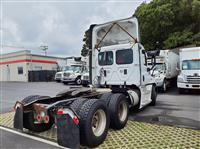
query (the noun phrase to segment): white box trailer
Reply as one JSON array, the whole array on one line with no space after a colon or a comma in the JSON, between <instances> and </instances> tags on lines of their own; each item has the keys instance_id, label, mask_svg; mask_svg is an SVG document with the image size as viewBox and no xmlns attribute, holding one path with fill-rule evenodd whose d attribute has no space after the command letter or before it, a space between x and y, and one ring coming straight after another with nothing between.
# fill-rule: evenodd
<instances>
[{"instance_id":1,"label":"white box trailer","mask_svg":"<svg viewBox=\"0 0 200 149\"><path fill-rule=\"evenodd\" d=\"M178 50L174 49L175 50L160 50L160 52L158 56L156 56L156 64L153 70L152 69L152 74L155 78L157 88L158 86L164 93L167 89L167 87L169 87L171 85L172 81L176 80L177 76L178 76L179 72L177 68L178 66L179 68L179 55ZM148 61L148 63L151 67L151 61Z\"/></svg>"},{"instance_id":2,"label":"white box trailer","mask_svg":"<svg viewBox=\"0 0 200 149\"><path fill-rule=\"evenodd\" d=\"M192 48L186 48L180 49L180 73L177 80L177 84L179 91L179 93L183 93L185 90L192 89L200 89L200 47L194 47Z\"/></svg>"}]
</instances>

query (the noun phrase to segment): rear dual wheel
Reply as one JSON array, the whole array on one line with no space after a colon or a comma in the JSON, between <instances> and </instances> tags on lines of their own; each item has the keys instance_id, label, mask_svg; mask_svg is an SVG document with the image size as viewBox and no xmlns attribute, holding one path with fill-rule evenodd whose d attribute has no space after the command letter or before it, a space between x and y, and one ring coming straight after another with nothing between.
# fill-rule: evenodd
<instances>
[{"instance_id":1,"label":"rear dual wheel","mask_svg":"<svg viewBox=\"0 0 200 149\"><path fill-rule=\"evenodd\" d=\"M124 128L127 122L128 118L129 109L129 105L125 95L123 94L117 93L112 95L110 100L109 107L110 119L111 121L110 126L111 128L119 130L120 129Z\"/></svg>"},{"instance_id":2,"label":"rear dual wheel","mask_svg":"<svg viewBox=\"0 0 200 149\"><path fill-rule=\"evenodd\" d=\"M110 121L108 113L107 107L104 101L97 99L77 99L72 103L71 108L79 115L80 119L80 141L82 145L85 145L90 147L94 147L102 143L105 139L107 135L108 130Z\"/></svg>"},{"instance_id":3,"label":"rear dual wheel","mask_svg":"<svg viewBox=\"0 0 200 149\"><path fill-rule=\"evenodd\" d=\"M114 129L120 129L124 128L127 122L128 118L129 109L129 105L125 95L121 93L106 93L102 95L100 99L106 102L106 103L108 107L111 123L110 121L110 127Z\"/></svg>"}]
</instances>

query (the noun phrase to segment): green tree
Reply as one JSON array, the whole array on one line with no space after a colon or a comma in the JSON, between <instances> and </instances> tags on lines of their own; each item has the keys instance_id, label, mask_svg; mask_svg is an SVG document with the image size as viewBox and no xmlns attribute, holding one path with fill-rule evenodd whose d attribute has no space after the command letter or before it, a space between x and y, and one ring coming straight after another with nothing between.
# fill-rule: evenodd
<instances>
[{"instance_id":1,"label":"green tree","mask_svg":"<svg viewBox=\"0 0 200 149\"><path fill-rule=\"evenodd\" d=\"M89 52L89 43L90 45L89 41L90 43L89 36L89 30L87 30L86 32L85 30L84 39L83 37L83 42L84 42L82 47L81 54L83 56L87 56Z\"/></svg>"},{"instance_id":2,"label":"green tree","mask_svg":"<svg viewBox=\"0 0 200 149\"><path fill-rule=\"evenodd\" d=\"M157 40L160 43L158 47L162 49L165 48L172 48L185 45L192 44L200 44L200 0L154 0L148 4L144 3L139 6L136 11L134 15L138 17L141 35L141 41L147 50L150 49L155 49L156 44Z\"/></svg>"}]
</instances>

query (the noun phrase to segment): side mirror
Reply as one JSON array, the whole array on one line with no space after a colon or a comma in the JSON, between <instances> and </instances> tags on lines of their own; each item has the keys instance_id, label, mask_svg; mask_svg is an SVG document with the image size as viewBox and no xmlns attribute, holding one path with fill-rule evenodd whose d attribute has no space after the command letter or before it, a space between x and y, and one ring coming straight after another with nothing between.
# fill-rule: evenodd
<instances>
[{"instance_id":1,"label":"side mirror","mask_svg":"<svg viewBox=\"0 0 200 149\"><path fill-rule=\"evenodd\" d=\"M148 66L147 71L147 72L151 71L151 70Z\"/></svg>"},{"instance_id":2,"label":"side mirror","mask_svg":"<svg viewBox=\"0 0 200 149\"><path fill-rule=\"evenodd\" d=\"M142 54L145 54L145 50L142 50Z\"/></svg>"}]
</instances>

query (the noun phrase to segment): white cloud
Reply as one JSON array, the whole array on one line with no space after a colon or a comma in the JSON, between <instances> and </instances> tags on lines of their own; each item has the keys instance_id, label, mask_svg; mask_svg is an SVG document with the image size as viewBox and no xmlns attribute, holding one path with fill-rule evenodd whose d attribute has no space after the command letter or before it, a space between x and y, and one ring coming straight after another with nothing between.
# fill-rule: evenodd
<instances>
[{"instance_id":1,"label":"white cloud","mask_svg":"<svg viewBox=\"0 0 200 149\"><path fill-rule=\"evenodd\" d=\"M116 2L112 1L94 2L72 2L66 3L67 2L60 3L50 2L20 3L4 3L3 8L3 24L7 24L3 29L3 41L6 43L11 43L14 45L21 45L25 47L33 47L32 49L39 47L41 43L47 43L49 48L48 53L51 55L60 55L64 56L75 55L80 55L80 51L83 43L82 40L85 30L89 28L90 24L97 24L112 20L119 19L132 16L137 6L143 1L134 1Z\"/></svg>"}]
</instances>

